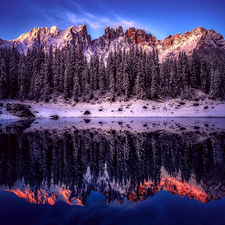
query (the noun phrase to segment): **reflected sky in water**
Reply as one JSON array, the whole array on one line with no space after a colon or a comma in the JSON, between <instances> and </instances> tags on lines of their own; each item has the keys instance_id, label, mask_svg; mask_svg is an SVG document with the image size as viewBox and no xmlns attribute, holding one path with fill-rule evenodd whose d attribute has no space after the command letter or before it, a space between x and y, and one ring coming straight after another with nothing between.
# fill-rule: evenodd
<instances>
[{"instance_id":1,"label":"reflected sky in water","mask_svg":"<svg viewBox=\"0 0 225 225\"><path fill-rule=\"evenodd\" d=\"M71 206L63 202L58 202L53 206L47 204L45 205L37 205L31 204L25 200L19 198L13 194L8 192L0 192L0 198L1 206L0 208L1 224L36 224L40 225L51 224L172 224L225 224L225 219L224 212L225 200L224 198L219 201L216 201L205 204L201 203L196 200L187 198L187 196L183 198L176 195L174 196L167 192L163 191L146 201L142 202L132 203L127 200L121 205L117 203L106 204L103 195L93 191L92 192L87 201L87 205L85 207L75 206Z\"/></svg>"}]
</instances>

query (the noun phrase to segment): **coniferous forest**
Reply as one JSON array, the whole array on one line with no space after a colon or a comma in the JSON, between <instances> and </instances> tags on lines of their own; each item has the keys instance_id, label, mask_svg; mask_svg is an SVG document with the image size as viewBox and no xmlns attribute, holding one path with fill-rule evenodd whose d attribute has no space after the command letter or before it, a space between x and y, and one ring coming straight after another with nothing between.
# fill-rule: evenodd
<instances>
[{"instance_id":1,"label":"coniferous forest","mask_svg":"<svg viewBox=\"0 0 225 225\"><path fill-rule=\"evenodd\" d=\"M113 102L120 95L127 101L131 96L141 100L149 99L156 100L160 98L169 97L175 98L178 97L194 88L208 94L213 99L218 98L225 99L225 53L206 55L202 55L195 50L191 56L188 56L182 51L176 59L167 59L159 64L158 51L144 52L138 48L134 47L129 51L121 50L109 53L105 60L96 53L90 57L90 61L87 60L82 50L71 46L61 50L57 49L53 50L52 45L47 53L41 48L28 49L26 55L18 52L17 47L0 49L0 99L13 99L43 101L47 102L51 99L57 101L57 97L61 96L66 100L72 99L77 102L79 101L88 102L92 99L98 99L98 96L104 96L107 92Z\"/></svg>"}]
</instances>

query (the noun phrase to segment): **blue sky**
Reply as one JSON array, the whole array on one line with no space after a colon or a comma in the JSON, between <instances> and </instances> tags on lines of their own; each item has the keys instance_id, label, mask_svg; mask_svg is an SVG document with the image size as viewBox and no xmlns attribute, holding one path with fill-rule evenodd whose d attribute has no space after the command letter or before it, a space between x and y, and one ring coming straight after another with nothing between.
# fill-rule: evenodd
<instances>
[{"instance_id":1,"label":"blue sky","mask_svg":"<svg viewBox=\"0 0 225 225\"><path fill-rule=\"evenodd\" d=\"M87 24L89 34L92 36L92 40L104 34L104 29L108 26L115 28L121 25L125 30L133 26L137 28L145 29L147 33L151 33L159 39L163 39L170 34L183 33L186 31L190 31L199 26L209 29L213 29L222 34L225 38L225 0L219 0L160 0L162 1L137 0L133 1L129 0L99 1L101 0L66 0L62 1L58 0L6 0L1 2L0 11L0 38L7 40L16 38L23 33L30 31L33 27L50 27L55 25L60 29L64 29L70 26L75 25Z\"/></svg>"}]
</instances>

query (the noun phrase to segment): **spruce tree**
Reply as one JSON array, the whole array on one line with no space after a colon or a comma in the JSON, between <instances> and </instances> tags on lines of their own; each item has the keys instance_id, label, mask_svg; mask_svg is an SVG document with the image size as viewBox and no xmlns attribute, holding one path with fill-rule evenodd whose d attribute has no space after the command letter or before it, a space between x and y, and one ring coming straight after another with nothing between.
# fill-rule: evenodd
<instances>
[{"instance_id":1,"label":"spruce tree","mask_svg":"<svg viewBox=\"0 0 225 225\"><path fill-rule=\"evenodd\" d=\"M46 56L43 66L42 77L43 75L43 97L45 102L48 102L50 97L50 88L51 72L51 59L49 57L51 56Z\"/></svg>"},{"instance_id":2,"label":"spruce tree","mask_svg":"<svg viewBox=\"0 0 225 225\"><path fill-rule=\"evenodd\" d=\"M176 94L179 95L180 95L182 90L183 90L183 55L180 51L177 62L177 84L176 91L177 89Z\"/></svg>"},{"instance_id":3,"label":"spruce tree","mask_svg":"<svg viewBox=\"0 0 225 225\"><path fill-rule=\"evenodd\" d=\"M136 94L138 99L144 99L142 100L146 99L146 94L144 82L143 64L141 61L140 57L139 59L138 66L138 71L136 79Z\"/></svg>"},{"instance_id":4,"label":"spruce tree","mask_svg":"<svg viewBox=\"0 0 225 225\"><path fill-rule=\"evenodd\" d=\"M67 56L65 65L64 80L64 89L63 94L64 92L64 98L67 99L71 97L72 93L73 78L74 74L74 66L73 59L74 61L73 57L74 55L73 51L75 50L71 50L71 48Z\"/></svg>"},{"instance_id":5,"label":"spruce tree","mask_svg":"<svg viewBox=\"0 0 225 225\"><path fill-rule=\"evenodd\" d=\"M103 58L101 58L99 64L99 88L102 93L105 89L105 68L103 60Z\"/></svg>"},{"instance_id":6,"label":"spruce tree","mask_svg":"<svg viewBox=\"0 0 225 225\"><path fill-rule=\"evenodd\" d=\"M157 75L158 71L157 73L157 69L154 65L153 69L152 74L151 91L151 99L153 100L157 100L158 98L158 82Z\"/></svg>"},{"instance_id":7,"label":"spruce tree","mask_svg":"<svg viewBox=\"0 0 225 225\"><path fill-rule=\"evenodd\" d=\"M131 87L129 75L129 68L128 59L128 55L125 59L124 65L123 78L123 87L126 99L127 98L131 97L130 96L130 91Z\"/></svg>"},{"instance_id":8,"label":"spruce tree","mask_svg":"<svg viewBox=\"0 0 225 225\"><path fill-rule=\"evenodd\" d=\"M183 87L183 91L186 92L189 90L190 82L190 74L189 70L188 59L186 53L184 53L183 58L183 69L182 73Z\"/></svg>"},{"instance_id":9,"label":"spruce tree","mask_svg":"<svg viewBox=\"0 0 225 225\"><path fill-rule=\"evenodd\" d=\"M24 56L22 55L20 60L19 67L20 67L19 72L19 83L18 81L19 85L18 87L19 93L19 98L21 101L25 101L23 100L26 99L28 93L28 89L27 84L28 84L27 79L27 73L26 69Z\"/></svg>"},{"instance_id":10,"label":"spruce tree","mask_svg":"<svg viewBox=\"0 0 225 225\"><path fill-rule=\"evenodd\" d=\"M78 102L78 98L80 95L80 85L79 80L78 73L75 73L73 80L73 93L74 101L77 102Z\"/></svg>"},{"instance_id":11,"label":"spruce tree","mask_svg":"<svg viewBox=\"0 0 225 225\"><path fill-rule=\"evenodd\" d=\"M64 98L66 99L71 97L71 88L70 90L71 82L71 67L69 62L67 62L64 74L64 89L63 94L64 92Z\"/></svg>"},{"instance_id":12,"label":"spruce tree","mask_svg":"<svg viewBox=\"0 0 225 225\"><path fill-rule=\"evenodd\" d=\"M146 55L146 61L145 72L145 76L146 92L146 96L149 100L151 97L151 90L152 74L152 63L150 54L148 55Z\"/></svg>"},{"instance_id":13,"label":"spruce tree","mask_svg":"<svg viewBox=\"0 0 225 225\"><path fill-rule=\"evenodd\" d=\"M17 96L18 90L18 62L17 55L18 51L13 45L13 47L10 51L10 57L9 74L8 79L9 89L10 91L9 98L15 98Z\"/></svg>"},{"instance_id":14,"label":"spruce tree","mask_svg":"<svg viewBox=\"0 0 225 225\"><path fill-rule=\"evenodd\" d=\"M120 49L117 54L116 57L116 86L117 94L120 95L122 94L123 84L123 63L122 54L122 50Z\"/></svg>"},{"instance_id":15,"label":"spruce tree","mask_svg":"<svg viewBox=\"0 0 225 225\"><path fill-rule=\"evenodd\" d=\"M60 53L59 49L56 49L55 54L53 60L53 91L55 96L58 93L59 89L59 85L60 69Z\"/></svg>"},{"instance_id":16,"label":"spruce tree","mask_svg":"<svg viewBox=\"0 0 225 225\"><path fill-rule=\"evenodd\" d=\"M211 71L211 78L210 93L209 91L210 97L214 98L215 97L220 97L222 96L221 87L221 73L219 68L216 68L214 72L213 68Z\"/></svg>"},{"instance_id":17,"label":"spruce tree","mask_svg":"<svg viewBox=\"0 0 225 225\"><path fill-rule=\"evenodd\" d=\"M36 58L33 63L33 68L31 80L30 84L30 88L29 99L33 100L34 98L35 100L35 95L37 91L38 93L37 81L36 81L39 77L39 66L38 59Z\"/></svg>"},{"instance_id":18,"label":"spruce tree","mask_svg":"<svg viewBox=\"0 0 225 225\"><path fill-rule=\"evenodd\" d=\"M110 52L108 56L107 63L107 76L109 76L109 82L110 84L109 89L111 97L111 99L114 99L115 97L115 89L116 85L115 81L116 83L115 78L115 72L113 56L112 52Z\"/></svg>"},{"instance_id":19,"label":"spruce tree","mask_svg":"<svg viewBox=\"0 0 225 225\"><path fill-rule=\"evenodd\" d=\"M48 63L49 79L49 86L52 87L53 87L53 79L54 75L53 64L54 60L52 59L54 58L53 55L53 49L52 44L51 44L48 51ZM60 59L60 65L61 63L61 58ZM58 52L61 53L61 52L62 51ZM61 54L59 55L61 56Z\"/></svg>"},{"instance_id":20,"label":"spruce tree","mask_svg":"<svg viewBox=\"0 0 225 225\"><path fill-rule=\"evenodd\" d=\"M198 88L200 85L200 61L198 56L196 50L194 50L192 55L191 66L191 73L190 82L192 87L194 88Z\"/></svg>"},{"instance_id":21,"label":"spruce tree","mask_svg":"<svg viewBox=\"0 0 225 225\"><path fill-rule=\"evenodd\" d=\"M96 54L92 56L91 55L90 68L90 86L92 90L96 90L98 89L99 79L99 74L97 73L99 73L98 69L99 63L98 55Z\"/></svg>"},{"instance_id":22,"label":"spruce tree","mask_svg":"<svg viewBox=\"0 0 225 225\"><path fill-rule=\"evenodd\" d=\"M208 92L208 88L207 79L208 81L207 77L208 77L206 64L204 59L201 60L200 73L200 77L201 83L200 81L201 85L201 90L206 93Z\"/></svg>"},{"instance_id":23,"label":"spruce tree","mask_svg":"<svg viewBox=\"0 0 225 225\"><path fill-rule=\"evenodd\" d=\"M177 66L176 68L177 64L176 60L174 60L174 63L172 60L171 65L170 73L169 88L169 96L174 97L178 96L177 95Z\"/></svg>"},{"instance_id":24,"label":"spruce tree","mask_svg":"<svg viewBox=\"0 0 225 225\"><path fill-rule=\"evenodd\" d=\"M82 73L82 92L84 95L89 94L90 90L90 79L88 65L86 59L85 60L84 69Z\"/></svg>"},{"instance_id":25,"label":"spruce tree","mask_svg":"<svg viewBox=\"0 0 225 225\"><path fill-rule=\"evenodd\" d=\"M6 94L7 78L6 73L5 62L4 58L0 58L0 99L4 99L6 98Z\"/></svg>"},{"instance_id":26,"label":"spruce tree","mask_svg":"<svg viewBox=\"0 0 225 225\"><path fill-rule=\"evenodd\" d=\"M65 66L65 58L66 58L65 54L61 49L60 54L60 67L59 82L59 92L62 93L63 93L64 87L64 82Z\"/></svg>"}]
</instances>

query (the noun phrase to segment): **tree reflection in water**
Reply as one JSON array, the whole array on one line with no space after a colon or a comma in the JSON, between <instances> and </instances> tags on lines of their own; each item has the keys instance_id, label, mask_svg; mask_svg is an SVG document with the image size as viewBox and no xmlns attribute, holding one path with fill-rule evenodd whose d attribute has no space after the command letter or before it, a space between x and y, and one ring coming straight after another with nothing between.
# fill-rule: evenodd
<instances>
[{"instance_id":1,"label":"tree reflection in water","mask_svg":"<svg viewBox=\"0 0 225 225\"><path fill-rule=\"evenodd\" d=\"M31 131L9 130L0 133L0 190L10 191L32 203L41 204L47 203L52 204L60 200L72 205L85 205L88 197L93 190L103 194L107 203L114 201L123 203L125 198L133 202L146 200L150 196L154 196L162 189L181 196L187 195L199 201L206 203L212 200L217 200L225 195L225 131L210 132L191 131L169 132L164 130L136 132L126 130L102 129L78 129L71 127L67 129L47 129Z\"/></svg>"}]
</instances>

